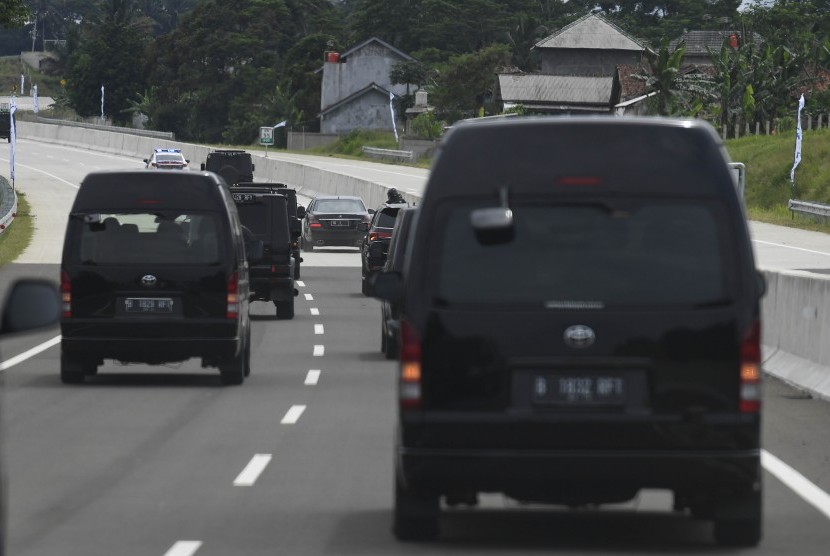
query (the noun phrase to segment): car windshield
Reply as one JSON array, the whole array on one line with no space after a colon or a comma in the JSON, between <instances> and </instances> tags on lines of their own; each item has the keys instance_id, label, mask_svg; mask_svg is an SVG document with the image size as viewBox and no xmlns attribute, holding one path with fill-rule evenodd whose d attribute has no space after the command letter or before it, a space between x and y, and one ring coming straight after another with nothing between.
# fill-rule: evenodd
<instances>
[{"instance_id":1,"label":"car windshield","mask_svg":"<svg viewBox=\"0 0 830 556\"><path fill-rule=\"evenodd\" d=\"M314 211L322 213L361 213L365 212L365 207L362 201L355 199L321 199L316 202L314 206Z\"/></svg>"},{"instance_id":2,"label":"car windshield","mask_svg":"<svg viewBox=\"0 0 830 556\"><path fill-rule=\"evenodd\" d=\"M722 243L715 216L709 206L690 204L645 203L626 211L610 210L603 206L514 206L515 235L512 241L488 245L480 243L470 222L472 207L457 207L446 221L443 243L438 298L448 303L473 303L492 304L517 303L558 308L580 305L598 308L614 305L634 305L698 304L720 302L726 295Z\"/></svg>"},{"instance_id":3,"label":"car windshield","mask_svg":"<svg viewBox=\"0 0 830 556\"><path fill-rule=\"evenodd\" d=\"M215 215L208 213L182 213L173 215L136 212L130 213L93 214L73 215L80 225L80 241L73 243L82 264L137 264L158 263L201 264L218 262L220 250L219 237L219 224Z\"/></svg>"}]
</instances>

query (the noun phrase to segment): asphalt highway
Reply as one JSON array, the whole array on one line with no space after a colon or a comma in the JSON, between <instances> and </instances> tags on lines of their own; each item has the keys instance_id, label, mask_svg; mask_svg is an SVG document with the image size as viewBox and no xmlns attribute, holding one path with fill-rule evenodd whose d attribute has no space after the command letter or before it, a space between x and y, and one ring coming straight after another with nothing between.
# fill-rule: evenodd
<instances>
[{"instance_id":1,"label":"asphalt highway","mask_svg":"<svg viewBox=\"0 0 830 556\"><path fill-rule=\"evenodd\" d=\"M97 376L78 386L61 385L58 375L58 329L5 339L0 347L0 375L3 379L4 450L9 491L8 550L14 556L144 556L482 554L723 554L711 540L711 524L671 512L671 496L661 491L645 491L632 503L580 510L522 505L496 495L484 496L480 508L447 510L440 542L401 545L391 535L395 363L385 360L380 351L380 311L378 302L361 295L358 251L342 247L305 253L295 320L275 321L271 304L253 302L252 374L241 387L220 387L215 369L201 369L196 361L170 367L104 365ZM769 378L764 399L765 537L753 554L825 555L830 539L830 406ZM32 245L18 261L0 270L0 287L19 275L57 278L65 218L80 179L94 169L143 167L142 161L25 141L18 143L16 184L32 203L37 231ZM830 242L823 236L752 225L760 265L822 272L830 268Z\"/></svg>"}]
</instances>

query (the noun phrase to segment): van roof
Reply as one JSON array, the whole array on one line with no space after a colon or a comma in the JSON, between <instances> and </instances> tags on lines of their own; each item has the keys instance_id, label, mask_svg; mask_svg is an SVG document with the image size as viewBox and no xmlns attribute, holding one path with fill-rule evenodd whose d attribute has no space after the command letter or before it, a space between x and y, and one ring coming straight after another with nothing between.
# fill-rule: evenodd
<instances>
[{"instance_id":1,"label":"van roof","mask_svg":"<svg viewBox=\"0 0 830 556\"><path fill-rule=\"evenodd\" d=\"M593 116L555 116L551 117L527 117L482 121L466 121L454 126L443 139L426 188L423 202L452 196L494 193L505 185L511 193L557 195L594 195L598 193L651 193L669 196L735 196L734 185L727 165L728 157L716 131L703 121L665 118Z\"/></svg>"},{"instance_id":2,"label":"van roof","mask_svg":"<svg viewBox=\"0 0 830 556\"><path fill-rule=\"evenodd\" d=\"M177 173L153 170L138 170L136 171L110 171L94 172L87 175L81 183L72 208L72 212L96 211L150 209L154 206L165 209L207 210L215 210L224 203L217 190L223 186L214 174L207 172L197 172Z\"/></svg>"}]
</instances>

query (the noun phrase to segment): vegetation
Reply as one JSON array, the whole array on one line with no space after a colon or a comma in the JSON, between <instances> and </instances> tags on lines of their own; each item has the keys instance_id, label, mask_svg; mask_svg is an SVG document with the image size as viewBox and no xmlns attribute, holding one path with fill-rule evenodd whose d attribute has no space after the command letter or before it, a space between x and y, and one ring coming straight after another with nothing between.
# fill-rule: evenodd
<instances>
[{"instance_id":1,"label":"vegetation","mask_svg":"<svg viewBox=\"0 0 830 556\"><path fill-rule=\"evenodd\" d=\"M23 193L18 192L18 205L17 214L13 221L12 225L5 230L0 236L0 267L13 261L22 254L31 241L34 231L33 218L30 211L30 207Z\"/></svg>"}]
</instances>

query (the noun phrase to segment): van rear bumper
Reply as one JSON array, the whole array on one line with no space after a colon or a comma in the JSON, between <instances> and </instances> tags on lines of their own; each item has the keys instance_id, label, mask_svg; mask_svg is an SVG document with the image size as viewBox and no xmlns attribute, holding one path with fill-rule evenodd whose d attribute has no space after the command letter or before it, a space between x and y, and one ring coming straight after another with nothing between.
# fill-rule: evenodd
<instances>
[{"instance_id":1,"label":"van rear bumper","mask_svg":"<svg viewBox=\"0 0 830 556\"><path fill-rule=\"evenodd\" d=\"M399 447L396 452L398 476L406 486L418 490L447 494L461 492L500 492L520 500L553 503L578 504L626 501L643 488L668 489L689 495L718 495L729 493L738 496L747 495L758 490L761 483L760 450L725 451L566 451L428 450Z\"/></svg>"},{"instance_id":2,"label":"van rear bumper","mask_svg":"<svg viewBox=\"0 0 830 556\"><path fill-rule=\"evenodd\" d=\"M111 359L127 362L155 364L183 361L197 357L207 360L208 364L215 365L217 361L231 359L238 354L243 344L239 337L218 338L214 337L164 338L121 338L117 337L99 338L71 338L63 337L61 341L61 349L67 356L83 359Z\"/></svg>"}]
</instances>

